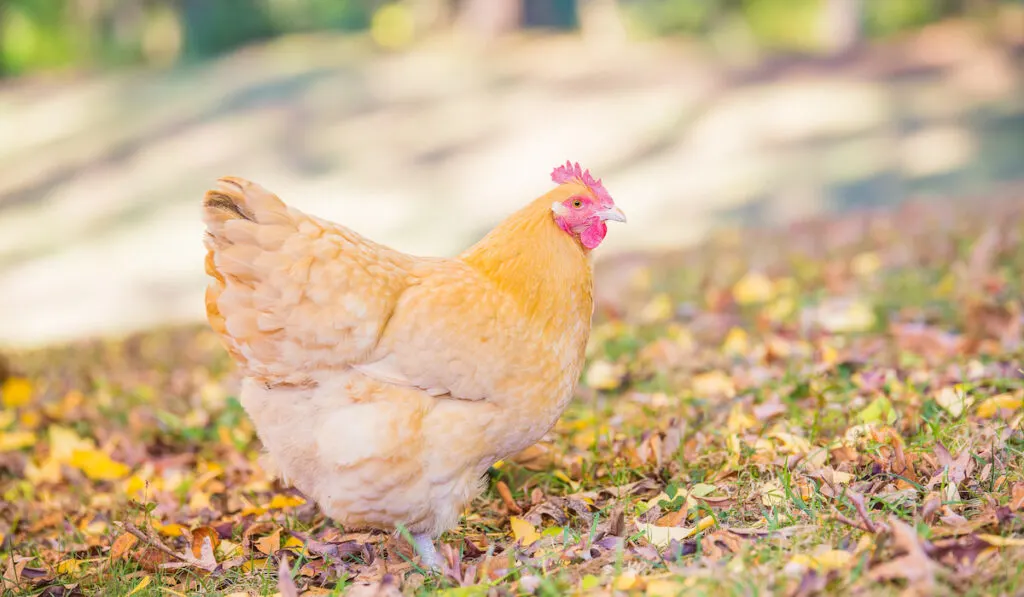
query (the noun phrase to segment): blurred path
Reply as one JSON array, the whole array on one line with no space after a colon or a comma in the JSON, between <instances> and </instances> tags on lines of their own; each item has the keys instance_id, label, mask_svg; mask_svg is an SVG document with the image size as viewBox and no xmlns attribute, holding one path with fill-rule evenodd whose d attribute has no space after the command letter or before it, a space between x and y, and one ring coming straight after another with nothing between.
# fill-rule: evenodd
<instances>
[{"instance_id":1,"label":"blurred path","mask_svg":"<svg viewBox=\"0 0 1024 597\"><path fill-rule=\"evenodd\" d=\"M201 66L63 80L14 81L0 91L0 345L39 343L201 318L204 281L198 202L217 175L232 174L257 180L299 208L348 225L377 240L417 254L451 254L469 245L516 206L548 189L551 167L572 158L596 172L627 212L631 222L612 231L603 253L690 244L721 223L779 222L823 211L895 202L911 195L977 192L1024 173L1024 83L1022 55L988 47L957 26L941 26L901 43L873 48L863 55L836 61L778 60L748 72L725 69L693 48L664 44L597 50L572 39L522 39L485 52L433 43L401 56L371 54L360 41L329 36L281 39Z\"/></svg>"}]
</instances>

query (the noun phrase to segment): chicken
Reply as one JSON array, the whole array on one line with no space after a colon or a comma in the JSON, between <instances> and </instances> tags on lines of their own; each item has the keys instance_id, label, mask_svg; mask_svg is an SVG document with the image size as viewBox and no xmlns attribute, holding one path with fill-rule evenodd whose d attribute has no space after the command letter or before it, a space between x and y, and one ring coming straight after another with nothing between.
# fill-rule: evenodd
<instances>
[{"instance_id":1,"label":"chicken","mask_svg":"<svg viewBox=\"0 0 1024 597\"><path fill-rule=\"evenodd\" d=\"M204 197L206 271L213 278L206 293L207 319L244 375L239 397L263 444L265 465L318 504L324 513L348 528L408 529L424 566L439 565L434 539L456 525L463 510L483 488L486 470L493 464L530 446L551 429L571 398L580 375L593 314L591 252L606 237L606 220L626 221L601 183L576 164L566 163L551 174L557 186L506 219L476 244L454 259L415 257L378 244L343 226L304 214L253 182L225 177Z\"/></svg>"}]
</instances>

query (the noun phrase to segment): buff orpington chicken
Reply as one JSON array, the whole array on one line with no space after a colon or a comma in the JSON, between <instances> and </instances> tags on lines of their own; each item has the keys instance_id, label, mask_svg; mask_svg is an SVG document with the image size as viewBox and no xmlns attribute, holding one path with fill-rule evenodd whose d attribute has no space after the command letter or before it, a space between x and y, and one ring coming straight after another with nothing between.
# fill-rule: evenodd
<instances>
[{"instance_id":1,"label":"buff orpington chicken","mask_svg":"<svg viewBox=\"0 0 1024 597\"><path fill-rule=\"evenodd\" d=\"M551 173L557 187L517 211L456 259L415 257L374 242L345 227L302 213L254 182L226 177L204 196L206 271L213 278L206 293L207 319L244 375L239 398L264 443L266 467L316 502L324 513L348 528L408 529L424 568L441 564L433 541L456 524L465 507L482 491L487 470L496 462L529 447L551 429L573 395L582 367L593 313L591 253L607 235L606 221L627 221L602 184L577 164L567 163Z\"/></svg>"}]
</instances>

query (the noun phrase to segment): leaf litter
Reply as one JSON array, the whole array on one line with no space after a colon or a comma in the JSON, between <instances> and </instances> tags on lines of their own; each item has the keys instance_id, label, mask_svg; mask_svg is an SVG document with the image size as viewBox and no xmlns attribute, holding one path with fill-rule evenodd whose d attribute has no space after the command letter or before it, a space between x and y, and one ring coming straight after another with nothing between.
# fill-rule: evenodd
<instances>
[{"instance_id":1,"label":"leaf litter","mask_svg":"<svg viewBox=\"0 0 1024 597\"><path fill-rule=\"evenodd\" d=\"M491 595L674 595L686 592L800 595L1020 594L1024 552L1024 387L1021 304L1024 275L1024 203L1017 196L971 208L930 201L795 225L786 230L724 231L697 249L623 258L629 267L599 263L598 268L619 268L616 288L603 285L579 396L544 441L492 468L487 489L441 542L442 570L423 571L408 544L395 535L341 528L261 467L258 438L235 397L238 382L213 334L200 327L178 328L7 355L0 386L0 542L3 594L17 595Z\"/></svg>"}]
</instances>

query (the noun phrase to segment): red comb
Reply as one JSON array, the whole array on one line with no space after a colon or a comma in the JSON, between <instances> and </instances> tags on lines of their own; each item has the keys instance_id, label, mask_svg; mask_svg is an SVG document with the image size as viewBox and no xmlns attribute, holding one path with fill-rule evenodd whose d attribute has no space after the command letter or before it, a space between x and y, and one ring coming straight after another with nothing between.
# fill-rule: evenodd
<instances>
[{"instance_id":1,"label":"red comb","mask_svg":"<svg viewBox=\"0 0 1024 597\"><path fill-rule=\"evenodd\" d=\"M586 186L603 205L615 205L610 195L604 187L599 179L594 179L588 170L583 170L579 164L568 161L564 164L554 169L551 176L553 181L558 184L562 184L571 182L575 182Z\"/></svg>"}]
</instances>

